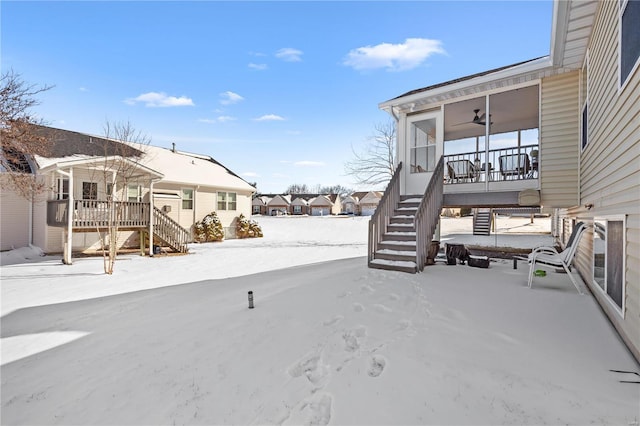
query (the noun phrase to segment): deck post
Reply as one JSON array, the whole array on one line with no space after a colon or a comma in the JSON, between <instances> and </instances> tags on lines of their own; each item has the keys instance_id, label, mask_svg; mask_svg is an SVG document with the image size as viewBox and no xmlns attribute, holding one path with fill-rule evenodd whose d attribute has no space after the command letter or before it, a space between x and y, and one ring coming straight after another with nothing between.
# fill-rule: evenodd
<instances>
[{"instance_id":1,"label":"deck post","mask_svg":"<svg viewBox=\"0 0 640 426\"><path fill-rule=\"evenodd\" d=\"M153 237L154 215L154 211L153 188L153 184L155 180L151 179L149 185L149 227L148 231L149 235L149 256L153 258Z\"/></svg>"}]
</instances>

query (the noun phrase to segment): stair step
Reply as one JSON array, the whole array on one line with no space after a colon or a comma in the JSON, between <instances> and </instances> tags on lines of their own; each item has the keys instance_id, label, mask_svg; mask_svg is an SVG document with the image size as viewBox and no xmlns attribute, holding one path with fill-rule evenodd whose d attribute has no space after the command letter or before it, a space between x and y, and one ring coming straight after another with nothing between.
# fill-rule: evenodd
<instances>
[{"instance_id":1,"label":"stair step","mask_svg":"<svg viewBox=\"0 0 640 426\"><path fill-rule=\"evenodd\" d=\"M400 241L414 241L415 243L416 237L416 232L387 232L383 235L385 240Z\"/></svg>"},{"instance_id":2,"label":"stair step","mask_svg":"<svg viewBox=\"0 0 640 426\"><path fill-rule=\"evenodd\" d=\"M397 271L411 273L416 273L416 263L412 261L395 261L380 259L374 259L369 262L369 267L379 269Z\"/></svg>"},{"instance_id":3,"label":"stair step","mask_svg":"<svg viewBox=\"0 0 640 426\"><path fill-rule=\"evenodd\" d=\"M405 251L386 249L382 249L374 253L374 258L393 261L415 261L416 257L416 251Z\"/></svg>"},{"instance_id":4,"label":"stair step","mask_svg":"<svg viewBox=\"0 0 640 426\"><path fill-rule=\"evenodd\" d=\"M413 222L409 223L392 223L387 226L387 232L413 232L415 231Z\"/></svg>"},{"instance_id":5,"label":"stair step","mask_svg":"<svg viewBox=\"0 0 640 426\"><path fill-rule=\"evenodd\" d=\"M396 241L384 240L380 242L379 247L380 250L386 250L405 251L416 250L416 244L415 240L413 241Z\"/></svg>"}]
</instances>

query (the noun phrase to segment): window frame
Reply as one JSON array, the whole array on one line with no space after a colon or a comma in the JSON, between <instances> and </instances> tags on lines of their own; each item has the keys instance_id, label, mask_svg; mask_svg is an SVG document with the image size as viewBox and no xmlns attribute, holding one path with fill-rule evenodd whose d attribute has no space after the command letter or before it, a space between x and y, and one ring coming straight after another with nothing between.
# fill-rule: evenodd
<instances>
[{"instance_id":1,"label":"window frame","mask_svg":"<svg viewBox=\"0 0 640 426\"><path fill-rule=\"evenodd\" d=\"M626 242L627 220L626 215L607 215L603 216L595 216L593 220L594 226L592 252L592 281L595 288L602 294L604 298L615 310L623 318L625 317L626 281ZM595 247L596 239L596 231L595 233L596 222L606 222L605 235L605 242L608 240L609 222L622 222L622 236L621 240L622 250L622 261L620 265L621 287L621 306L608 294L608 284L607 279L609 274L607 261L608 257L608 247L605 243L604 264L604 282L602 287L595 279L595 259L596 251Z\"/></svg>"},{"instance_id":2,"label":"window frame","mask_svg":"<svg viewBox=\"0 0 640 426\"><path fill-rule=\"evenodd\" d=\"M579 118L580 126L580 142L581 152L585 150L589 145L589 100L589 50L587 50L582 68L581 67L580 80L580 120Z\"/></svg>"},{"instance_id":3,"label":"window frame","mask_svg":"<svg viewBox=\"0 0 640 426\"><path fill-rule=\"evenodd\" d=\"M410 121L410 137L409 156L410 174L415 174L430 173L434 171L436 166L435 159L437 154L438 126L438 119L434 116L430 116ZM424 122L432 122L435 135L431 136L417 125ZM425 142L419 141L419 132L425 135ZM419 164L419 159L425 159L425 168L422 170L422 164ZM422 157L417 154L424 153Z\"/></svg>"},{"instance_id":4,"label":"window frame","mask_svg":"<svg viewBox=\"0 0 640 426\"><path fill-rule=\"evenodd\" d=\"M58 177L56 180L56 189L55 200L69 200L69 178L63 177ZM66 191L64 190L66 185Z\"/></svg>"},{"instance_id":5,"label":"window frame","mask_svg":"<svg viewBox=\"0 0 640 426\"><path fill-rule=\"evenodd\" d=\"M141 185L135 184L128 184L127 187L127 201L130 202L142 202L142 189ZM136 193L137 194L133 197L131 196L131 192L132 188ZM135 197L135 200L130 199Z\"/></svg>"},{"instance_id":6,"label":"window frame","mask_svg":"<svg viewBox=\"0 0 640 426\"><path fill-rule=\"evenodd\" d=\"M222 211L237 211L237 193L235 192L217 191L217 210Z\"/></svg>"},{"instance_id":7,"label":"window frame","mask_svg":"<svg viewBox=\"0 0 640 426\"><path fill-rule=\"evenodd\" d=\"M193 210L194 206L194 189L192 188L182 188L181 191L181 208L184 210ZM189 193L191 197L187 197L187 193Z\"/></svg>"},{"instance_id":8,"label":"window frame","mask_svg":"<svg viewBox=\"0 0 640 426\"><path fill-rule=\"evenodd\" d=\"M633 2L629 0L620 0L619 3L618 26L618 93L623 92L629 82L630 78L640 66L640 49L639 53L624 80L622 75L623 71L622 67L623 49L623 34L624 30L623 25L623 18L628 6L633 3L636 7L640 7L637 1Z\"/></svg>"},{"instance_id":9,"label":"window frame","mask_svg":"<svg viewBox=\"0 0 640 426\"><path fill-rule=\"evenodd\" d=\"M83 181L82 184L82 200L91 200L93 201L98 200L98 186L97 182ZM86 190L88 185L88 191Z\"/></svg>"}]
</instances>

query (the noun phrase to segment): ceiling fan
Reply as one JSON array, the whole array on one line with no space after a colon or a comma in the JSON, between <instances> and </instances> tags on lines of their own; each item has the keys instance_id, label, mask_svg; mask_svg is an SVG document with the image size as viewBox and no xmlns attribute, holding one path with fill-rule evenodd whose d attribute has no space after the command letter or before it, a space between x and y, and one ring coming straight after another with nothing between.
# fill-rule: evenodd
<instances>
[{"instance_id":1,"label":"ceiling fan","mask_svg":"<svg viewBox=\"0 0 640 426\"><path fill-rule=\"evenodd\" d=\"M480 115L478 115L480 111L480 109L474 109L474 114L475 114L472 120L471 121L457 124L455 126L466 124L471 124L486 125L486 115L487 114L483 113ZM489 124L493 124L492 122Z\"/></svg>"}]
</instances>

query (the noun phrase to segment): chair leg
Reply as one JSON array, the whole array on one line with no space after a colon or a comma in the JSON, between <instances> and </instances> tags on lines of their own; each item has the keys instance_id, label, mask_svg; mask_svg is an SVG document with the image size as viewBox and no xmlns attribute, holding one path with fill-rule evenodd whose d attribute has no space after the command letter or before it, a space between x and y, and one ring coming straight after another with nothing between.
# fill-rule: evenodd
<instances>
[{"instance_id":1,"label":"chair leg","mask_svg":"<svg viewBox=\"0 0 640 426\"><path fill-rule=\"evenodd\" d=\"M535 256L531 261L530 266L528 280L528 287L531 288L532 288L532 283L534 274L533 272L535 268Z\"/></svg>"},{"instance_id":2,"label":"chair leg","mask_svg":"<svg viewBox=\"0 0 640 426\"><path fill-rule=\"evenodd\" d=\"M579 287L578 284L574 278L568 266L563 264L563 269L564 267L565 271L567 274L580 295L583 295L583 293Z\"/></svg>"}]
</instances>

